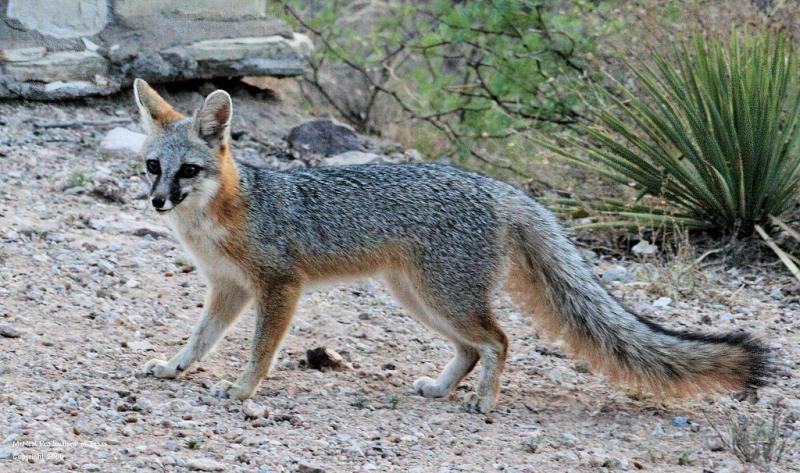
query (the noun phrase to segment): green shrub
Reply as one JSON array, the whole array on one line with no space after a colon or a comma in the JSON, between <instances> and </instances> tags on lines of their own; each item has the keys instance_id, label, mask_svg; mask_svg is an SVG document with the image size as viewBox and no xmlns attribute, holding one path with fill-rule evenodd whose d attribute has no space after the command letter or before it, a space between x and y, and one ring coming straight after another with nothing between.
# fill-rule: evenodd
<instances>
[{"instance_id":1,"label":"green shrub","mask_svg":"<svg viewBox=\"0 0 800 473\"><path fill-rule=\"evenodd\" d=\"M552 151L572 161L592 169L604 176L634 188L638 193L638 200L645 196L653 197L633 205L621 200L605 199L588 205L595 210L618 218L610 224L672 221L689 226L750 233L756 224L766 222L770 215L780 215L796 201L800 187L800 160L798 114L800 110L800 92L796 54L780 34L738 35L734 32L729 41L709 40L697 35L690 44L677 47L671 56L654 55L652 66L642 63L630 67L640 86L635 92L618 84L597 91L603 105L591 106L595 123L576 127L580 137L567 139L572 146L566 149L551 143L542 143ZM577 202L563 200L558 203L573 204Z\"/></svg>"},{"instance_id":2,"label":"green shrub","mask_svg":"<svg viewBox=\"0 0 800 473\"><path fill-rule=\"evenodd\" d=\"M717 425L709 420L720 440L723 447L735 454L742 463L754 464L766 471L778 471L774 468L785 460L789 460L795 453L794 449L798 443L798 434L793 425L796 420L797 416L779 409L774 411L771 416L739 414L731 417L727 423L726 433L721 432Z\"/></svg>"},{"instance_id":3,"label":"green shrub","mask_svg":"<svg viewBox=\"0 0 800 473\"><path fill-rule=\"evenodd\" d=\"M70 173L68 177L66 182L63 186L63 190L64 190L76 187L82 187L88 184L91 180L87 173L81 170L75 170Z\"/></svg>"},{"instance_id":4,"label":"green shrub","mask_svg":"<svg viewBox=\"0 0 800 473\"><path fill-rule=\"evenodd\" d=\"M553 0L491 0L403 2L385 4L383 13L371 20L369 29L348 22L359 13L348 13L354 2L346 0L327 2L319 8L309 8L306 1L287 2L286 18L315 39L316 49L309 62L303 88L317 93L323 103L333 107L343 118L362 132L386 131L388 124L405 123L414 131L421 125L436 134L448 148L430 151L478 158L496 167L504 167L495 155L502 152L504 143L532 131L577 122L583 106L578 90L586 83L589 74L585 55L595 47L582 20L587 13L602 8L589 1L562 2ZM338 70L338 80L326 80L326 75ZM425 144L411 143L424 148Z\"/></svg>"}]
</instances>

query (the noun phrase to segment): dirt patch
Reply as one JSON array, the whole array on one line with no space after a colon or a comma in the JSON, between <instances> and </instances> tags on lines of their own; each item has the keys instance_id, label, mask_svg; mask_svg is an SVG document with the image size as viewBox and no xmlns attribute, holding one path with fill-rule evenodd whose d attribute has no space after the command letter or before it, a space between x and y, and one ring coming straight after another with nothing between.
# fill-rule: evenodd
<instances>
[{"instance_id":1,"label":"dirt patch","mask_svg":"<svg viewBox=\"0 0 800 473\"><path fill-rule=\"evenodd\" d=\"M749 330L760 334L776 350L779 368L774 384L762 390L756 404L724 395L698 400L661 402L608 384L536 336L531 320L504 297L497 298L497 313L512 342L498 409L488 416L463 413L459 399L475 380L472 374L455 395L436 401L409 393L414 378L439 372L452 355L447 343L415 321L389 297L380 282L370 280L312 292L304 298L272 372L250 404L213 398L208 389L219 379L235 380L247 357L253 316L247 312L214 353L179 380L140 378L136 372L149 358L169 356L179 349L200 313L205 285L176 242L147 207L137 160L101 156L97 146L109 127L36 128L36 120L133 118L135 110L128 95L68 104L0 103L0 323L7 334L0 340L0 468L5 471L61 470L100 471L183 471L187 469L241 471L490 471L530 472L636 470L667 472L743 470L736 457L717 443L710 421L723 427L731 414L765 414L782 407L800 417L800 326L798 298L789 291L791 280L776 267L703 266L703 285L689 295L664 298L659 279L645 277L649 267L632 261L594 261L599 275L612 266L632 276L610 279L614 293L634 308L672 328L705 331ZM281 141L290 127L309 118L282 103L244 95L235 96L234 154L278 168L298 166ZM306 351L322 345L338 352L353 369L319 371L305 367ZM200 104L200 93L176 92L167 95L185 111ZM786 471L800 471L797 452L779 467ZM92 191L97 182L105 185L103 192Z\"/></svg>"}]
</instances>

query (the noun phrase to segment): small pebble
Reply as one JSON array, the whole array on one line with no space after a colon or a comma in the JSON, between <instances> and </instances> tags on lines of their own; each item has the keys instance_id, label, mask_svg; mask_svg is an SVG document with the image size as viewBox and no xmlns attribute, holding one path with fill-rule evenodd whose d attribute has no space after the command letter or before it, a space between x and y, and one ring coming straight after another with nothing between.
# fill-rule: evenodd
<instances>
[{"instance_id":1,"label":"small pebble","mask_svg":"<svg viewBox=\"0 0 800 473\"><path fill-rule=\"evenodd\" d=\"M186 465L189 470L196 471L224 471L226 466L212 459L208 458L194 458L187 460Z\"/></svg>"},{"instance_id":2,"label":"small pebble","mask_svg":"<svg viewBox=\"0 0 800 473\"><path fill-rule=\"evenodd\" d=\"M242 409L246 419L254 419L267 416L267 409L263 406L257 403L250 399L244 401Z\"/></svg>"},{"instance_id":3,"label":"small pebble","mask_svg":"<svg viewBox=\"0 0 800 473\"><path fill-rule=\"evenodd\" d=\"M685 427L689 426L689 423L686 418L685 418L681 416L676 416L672 418L672 423L674 426L681 427Z\"/></svg>"}]
</instances>

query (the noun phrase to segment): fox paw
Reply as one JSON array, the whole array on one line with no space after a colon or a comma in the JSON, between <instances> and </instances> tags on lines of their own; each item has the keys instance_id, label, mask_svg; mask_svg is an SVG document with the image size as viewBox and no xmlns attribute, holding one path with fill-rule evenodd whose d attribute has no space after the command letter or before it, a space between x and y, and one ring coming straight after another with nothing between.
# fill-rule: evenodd
<instances>
[{"instance_id":1,"label":"fox paw","mask_svg":"<svg viewBox=\"0 0 800 473\"><path fill-rule=\"evenodd\" d=\"M250 398L252 394L252 392L243 388L242 386L229 381L223 380L214 385L211 389L211 394L216 397L224 399L235 399L242 400Z\"/></svg>"},{"instance_id":2,"label":"fox paw","mask_svg":"<svg viewBox=\"0 0 800 473\"><path fill-rule=\"evenodd\" d=\"M475 392L468 392L464 398L463 407L466 412L473 413L488 413L494 408L494 401L489 398L482 398Z\"/></svg>"},{"instance_id":3,"label":"fox paw","mask_svg":"<svg viewBox=\"0 0 800 473\"><path fill-rule=\"evenodd\" d=\"M142 371L143 375L151 375L160 378L175 378L178 373L177 367L172 366L166 361L158 359L152 359L143 366Z\"/></svg>"},{"instance_id":4,"label":"fox paw","mask_svg":"<svg viewBox=\"0 0 800 473\"><path fill-rule=\"evenodd\" d=\"M441 387L437 382L437 381L429 377L420 377L412 384L412 392L427 398L438 398L443 397L447 394L447 390Z\"/></svg>"}]
</instances>

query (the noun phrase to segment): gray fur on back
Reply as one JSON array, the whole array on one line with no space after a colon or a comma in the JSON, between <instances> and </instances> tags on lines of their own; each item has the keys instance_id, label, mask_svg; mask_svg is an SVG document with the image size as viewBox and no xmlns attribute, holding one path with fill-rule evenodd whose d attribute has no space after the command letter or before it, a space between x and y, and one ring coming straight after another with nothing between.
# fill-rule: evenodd
<instances>
[{"instance_id":1,"label":"gray fur on back","mask_svg":"<svg viewBox=\"0 0 800 473\"><path fill-rule=\"evenodd\" d=\"M273 255L292 255L297 249L313 257L347 254L358 249L382 248L386 245L397 245L419 258L425 273L437 289L464 294L476 292L476 284L484 287L496 283L504 252L499 236L503 227L496 200L499 195L518 192L509 186L480 175L444 165L420 164L416 165L365 165L315 168L279 173L240 164L245 194L251 196L249 223L258 237L261 250ZM286 269L290 269L291 261L285 261Z\"/></svg>"}]
</instances>

